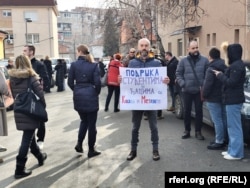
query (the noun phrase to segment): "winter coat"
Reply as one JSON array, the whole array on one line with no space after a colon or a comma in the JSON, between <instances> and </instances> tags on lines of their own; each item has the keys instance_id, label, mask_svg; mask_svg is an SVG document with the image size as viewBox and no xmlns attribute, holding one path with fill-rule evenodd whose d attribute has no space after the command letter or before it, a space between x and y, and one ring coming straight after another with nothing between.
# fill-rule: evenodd
<instances>
[{"instance_id":1,"label":"winter coat","mask_svg":"<svg viewBox=\"0 0 250 188\"><path fill-rule=\"evenodd\" d=\"M10 85L13 97L15 98L19 92L20 93L27 91L28 87L28 82L30 78L31 80L31 87L33 91L40 99L43 103L46 108L46 104L43 91L42 86L38 78L30 75L28 71L23 69L14 69L16 68L9 70L10 80ZM17 131L18 130L31 130L35 129L39 127L40 123L41 122L36 119L34 119L24 114L20 113L14 112L14 117L16 124Z\"/></svg>"},{"instance_id":2,"label":"winter coat","mask_svg":"<svg viewBox=\"0 0 250 188\"><path fill-rule=\"evenodd\" d=\"M119 86L120 85L118 81L119 69L119 67L123 67L123 64L118 60L115 59L113 60L109 63L108 70L108 80L107 85Z\"/></svg>"},{"instance_id":3,"label":"winter coat","mask_svg":"<svg viewBox=\"0 0 250 188\"><path fill-rule=\"evenodd\" d=\"M189 54L188 56L181 59L177 67L176 72L176 78L177 82L182 89L183 92L186 92L192 94L196 94L200 92L200 86L202 86L205 78L205 73L209 63L208 59L205 57L200 55L194 60ZM198 83L193 71L193 70L189 62L189 60L193 63L195 72L196 72L198 79L199 83Z\"/></svg>"},{"instance_id":4,"label":"winter coat","mask_svg":"<svg viewBox=\"0 0 250 188\"><path fill-rule=\"evenodd\" d=\"M233 44L228 46L228 50L229 66L226 70L224 74L222 73L218 74L217 77L223 84L222 91L222 101L223 103L228 105L233 104L239 104L244 102L245 100L244 89L244 85L246 73L245 65L241 59L242 55L242 47L238 44Z\"/></svg>"},{"instance_id":5,"label":"winter coat","mask_svg":"<svg viewBox=\"0 0 250 188\"><path fill-rule=\"evenodd\" d=\"M6 113L6 109L2 108L4 109L0 109L0 136L6 136L8 135L7 118ZM4 74L1 70L0 72L0 94L3 95L8 95L8 87L6 83L6 78L5 80Z\"/></svg>"},{"instance_id":6,"label":"winter coat","mask_svg":"<svg viewBox=\"0 0 250 188\"><path fill-rule=\"evenodd\" d=\"M81 113L94 112L99 110L99 95L101 90L100 71L99 73L98 63L92 63L87 61L84 57L85 56L79 56L77 61L76 61L72 63L69 71L68 80L68 85L71 89L73 92L74 109L79 112Z\"/></svg>"},{"instance_id":7,"label":"winter coat","mask_svg":"<svg viewBox=\"0 0 250 188\"><path fill-rule=\"evenodd\" d=\"M154 58L154 54L150 53L148 58L147 58L145 62L141 59L139 54L136 55L136 58L133 59L129 62L128 67L131 68L138 68L153 67L161 67L162 65L161 66L161 61Z\"/></svg>"},{"instance_id":8,"label":"winter coat","mask_svg":"<svg viewBox=\"0 0 250 188\"><path fill-rule=\"evenodd\" d=\"M216 76L213 71L214 70L216 70L224 72L227 67L226 66L224 60L220 59L215 59L209 63L209 66L207 70L203 87L203 96L206 101L211 102L221 103L222 101L222 84L220 80L216 78Z\"/></svg>"},{"instance_id":9,"label":"winter coat","mask_svg":"<svg viewBox=\"0 0 250 188\"><path fill-rule=\"evenodd\" d=\"M176 73L177 66L179 61L178 60L176 57L172 57L172 59L171 60L167 62L166 67L167 65L167 74L170 80L169 84L167 84L171 86L175 85Z\"/></svg>"},{"instance_id":10,"label":"winter coat","mask_svg":"<svg viewBox=\"0 0 250 188\"><path fill-rule=\"evenodd\" d=\"M35 58L32 58L31 61L32 67L42 80L43 86L45 91L48 90L49 90L50 86L50 82L46 68L43 63L39 61Z\"/></svg>"},{"instance_id":11,"label":"winter coat","mask_svg":"<svg viewBox=\"0 0 250 188\"><path fill-rule=\"evenodd\" d=\"M49 78L51 78L53 73L52 64L51 60L44 60L44 64L46 67L46 68Z\"/></svg>"},{"instance_id":12,"label":"winter coat","mask_svg":"<svg viewBox=\"0 0 250 188\"><path fill-rule=\"evenodd\" d=\"M64 80L67 73L67 68L66 63L59 63L55 66L56 74L56 78L55 83L59 88L64 90Z\"/></svg>"}]
</instances>

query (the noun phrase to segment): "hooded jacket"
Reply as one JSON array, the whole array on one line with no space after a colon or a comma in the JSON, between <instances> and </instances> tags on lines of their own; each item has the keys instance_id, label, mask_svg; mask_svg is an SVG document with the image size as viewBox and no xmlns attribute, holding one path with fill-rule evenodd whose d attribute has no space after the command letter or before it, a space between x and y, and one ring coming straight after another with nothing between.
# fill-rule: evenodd
<instances>
[{"instance_id":1,"label":"hooded jacket","mask_svg":"<svg viewBox=\"0 0 250 188\"><path fill-rule=\"evenodd\" d=\"M227 54L229 62L229 66L226 70L224 74L222 73L218 74L217 78L223 83L222 90L222 102L225 104L239 104L244 102L245 100L244 89L244 85L246 73L245 65L241 59L242 57L242 48L240 44L232 44L227 47Z\"/></svg>"},{"instance_id":2,"label":"hooded jacket","mask_svg":"<svg viewBox=\"0 0 250 188\"><path fill-rule=\"evenodd\" d=\"M18 93L21 93L27 91L28 87L28 82L30 78L31 80L31 87L33 91L40 99L43 103L46 108L46 104L42 85L41 85L38 77L30 76L29 72L27 70L21 69L17 69L13 68L15 69L11 69L8 71L10 76L10 85L13 97L15 98ZM14 116L17 130L32 130L38 128L40 125L40 121L39 121L21 113L14 112Z\"/></svg>"},{"instance_id":3,"label":"hooded jacket","mask_svg":"<svg viewBox=\"0 0 250 188\"><path fill-rule=\"evenodd\" d=\"M220 80L216 78L216 76L213 71L214 70L219 70L217 71L225 72L226 68L227 68L225 64L224 60L220 59L214 59L213 61L209 63L209 66L207 70L203 87L203 97L204 97L206 101L211 102L221 103L222 101L222 84Z\"/></svg>"}]
</instances>

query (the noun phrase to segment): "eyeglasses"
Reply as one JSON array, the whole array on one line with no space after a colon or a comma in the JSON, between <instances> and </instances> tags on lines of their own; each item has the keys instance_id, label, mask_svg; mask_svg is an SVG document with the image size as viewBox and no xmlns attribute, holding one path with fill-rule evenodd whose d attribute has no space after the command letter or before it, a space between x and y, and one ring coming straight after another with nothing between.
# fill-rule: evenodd
<instances>
[{"instance_id":1,"label":"eyeglasses","mask_svg":"<svg viewBox=\"0 0 250 188\"><path fill-rule=\"evenodd\" d=\"M135 53L135 51L131 51L130 53Z\"/></svg>"}]
</instances>

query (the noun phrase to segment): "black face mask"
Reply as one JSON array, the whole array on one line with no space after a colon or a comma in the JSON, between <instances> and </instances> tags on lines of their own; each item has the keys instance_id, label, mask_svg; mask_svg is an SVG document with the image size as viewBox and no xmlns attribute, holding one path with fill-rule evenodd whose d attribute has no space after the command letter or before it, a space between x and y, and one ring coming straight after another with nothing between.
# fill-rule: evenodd
<instances>
[{"instance_id":1,"label":"black face mask","mask_svg":"<svg viewBox=\"0 0 250 188\"><path fill-rule=\"evenodd\" d=\"M193 58L198 58L200 54L198 51L197 53L193 54L189 53L189 55Z\"/></svg>"}]
</instances>

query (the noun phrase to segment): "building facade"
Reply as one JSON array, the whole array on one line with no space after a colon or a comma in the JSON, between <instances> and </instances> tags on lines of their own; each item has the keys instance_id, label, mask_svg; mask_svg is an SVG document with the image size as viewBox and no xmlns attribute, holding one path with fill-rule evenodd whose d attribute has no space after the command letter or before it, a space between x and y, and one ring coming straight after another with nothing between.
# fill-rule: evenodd
<instances>
[{"instance_id":1,"label":"building facade","mask_svg":"<svg viewBox=\"0 0 250 188\"><path fill-rule=\"evenodd\" d=\"M159 33L162 37L162 40L164 45L165 51L172 51L175 56L179 57L187 55L187 45L190 40L197 40L199 44L199 49L201 53L206 56L208 55L208 51L213 47L220 48L221 42L227 41L230 43L240 43L243 47L243 60L250 60L249 25L249 0L237 1L219 0L205 0L193 1L197 4L194 4L193 11L197 11L192 20L185 22L185 9L183 9L183 15L174 21L167 21L163 19L164 4L166 1L159 0L157 6L159 10L157 18L158 18L158 29Z\"/></svg>"},{"instance_id":2,"label":"building facade","mask_svg":"<svg viewBox=\"0 0 250 188\"><path fill-rule=\"evenodd\" d=\"M0 29L8 33L7 37L8 39L4 41L5 50L4 53L4 58L15 57L23 52L23 46L27 44L33 44L36 48L36 54L35 54L37 58L43 58L47 55L51 57L58 56L58 43L57 20L58 13L56 1L52 0L35 1L23 0L14 1L4 0L0 0Z\"/></svg>"}]
</instances>

